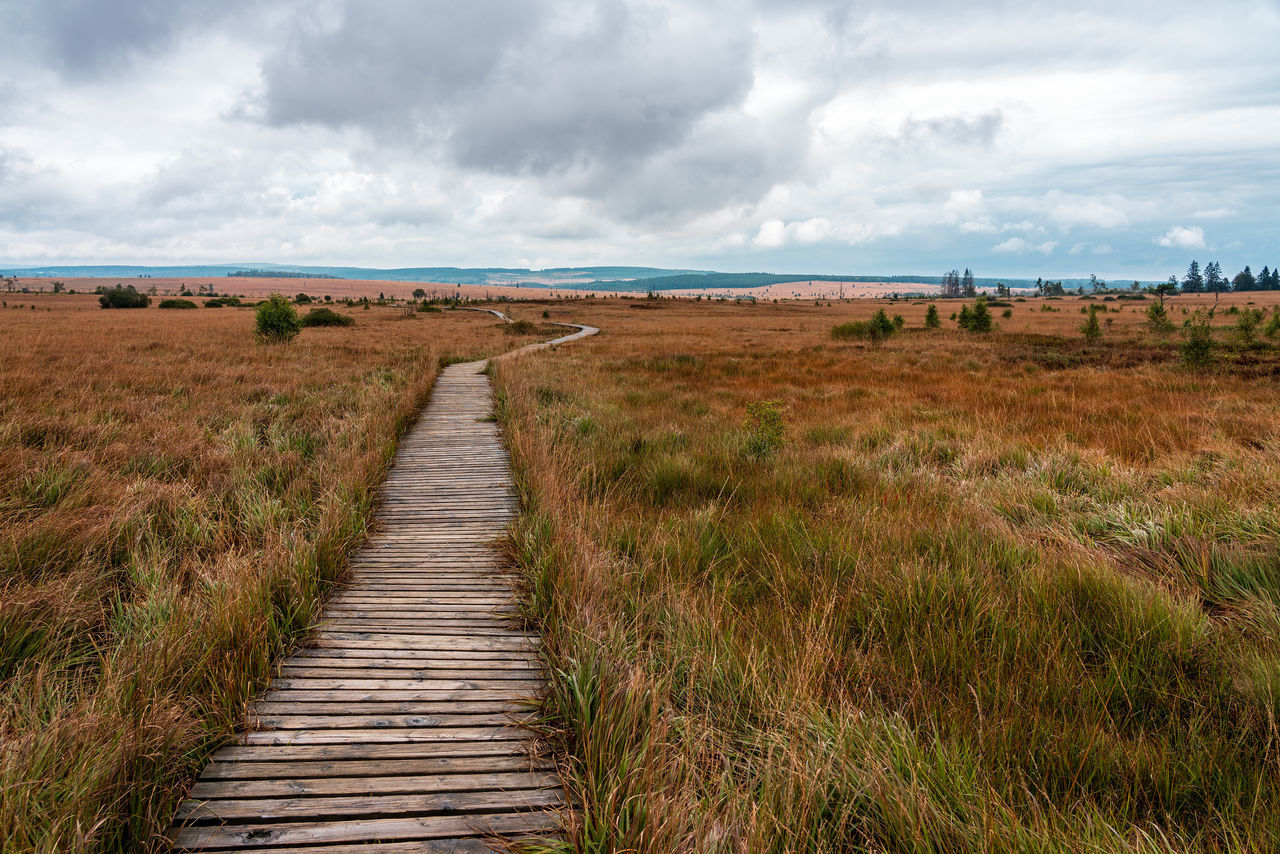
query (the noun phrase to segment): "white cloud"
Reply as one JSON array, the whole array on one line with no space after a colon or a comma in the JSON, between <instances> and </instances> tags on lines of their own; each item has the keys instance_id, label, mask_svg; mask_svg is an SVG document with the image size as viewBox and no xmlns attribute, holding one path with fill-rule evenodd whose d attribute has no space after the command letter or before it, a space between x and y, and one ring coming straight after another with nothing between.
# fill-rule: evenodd
<instances>
[{"instance_id":1,"label":"white cloud","mask_svg":"<svg viewBox=\"0 0 1280 854\"><path fill-rule=\"evenodd\" d=\"M1051 254L1058 245L1057 241L1048 241L1037 244L1033 244L1021 237L1014 236L992 247L992 251L999 253L1014 254L1025 254L1031 252L1038 252L1046 255Z\"/></svg>"},{"instance_id":2,"label":"white cloud","mask_svg":"<svg viewBox=\"0 0 1280 854\"><path fill-rule=\"evenodd\" d=\"M1186 249L1202 249L1207 247L1203 228L1199 226L1173 226L1164 235L1156 239L1157 244L1164 247Z\"/></svg>"}]
</instances>

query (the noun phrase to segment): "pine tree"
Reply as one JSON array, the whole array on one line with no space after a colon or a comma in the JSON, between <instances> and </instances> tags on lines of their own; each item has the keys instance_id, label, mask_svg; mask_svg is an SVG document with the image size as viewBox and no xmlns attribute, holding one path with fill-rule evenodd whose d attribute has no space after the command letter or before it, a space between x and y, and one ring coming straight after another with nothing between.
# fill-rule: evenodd
<instances>
[{"instance_id":1,"label":"pine tree","mask_svg":"<svg viewBox=\"0 0 1280 854\"><path fill-rule=\"evenodd\" d=\"M1214 293L1226 290L1227 281L1222 277L1220 264L1216 261L1206 264L1204 270L1205 291Z\"/></svg>"},{"instance_id":2,"label":"pine tree","mask_svg":"<svg viewBox=\"0 0 1280 854\"><path fill-rule=\"evenodd\" d=\"M925 327L931 329L940 327L940 320L938 311L936 305L931 303L927 309L925 317Z\"/></svg>"},{"instance_id":3,"label":"pine tree","mask_svg":"<svg viewBox=\"0 0 1280 854\"><path fill-rule=\"evenodd\" d=\"M1182 284L1183 293L1196 293L1201 292L1204 288L1204 279L1200 271L1198 261L1192 260Z\"/></svg>"},{"instance_id":4,"label":"pine tree","mask_svg":"<svg viewBox=\"0 0 1280 854\"><path fill-rule=\"evenodd\" d=\"M1258 288L1261 290L1269 290L1273 289L1271 283L1271 273L1268 266L1264 265L1263 269L1258 276Z\"/></svg>"},{"instance_id":5,"label":"pine tree","mask_svg":"<svg viewBox=\"0 0 1280 854\"><path fill-rule=\"evenodd\" d=\"M1247 264L1244 269L1235 276L1232 283L1235 291L1251 291L1256 289L1257 285L1256 280L1249 266Z\"/></svg>"},{"instance_id":6,"label":"pine tree","mask_svg":"<svg viewBox=\"0 0 1280 854\"><path fill-rule=\"evenodd\" d=\"M975 297L976 291L974 277L970 269L966 267L961 283L964 297Z\"/></svg>"}]
</instances>

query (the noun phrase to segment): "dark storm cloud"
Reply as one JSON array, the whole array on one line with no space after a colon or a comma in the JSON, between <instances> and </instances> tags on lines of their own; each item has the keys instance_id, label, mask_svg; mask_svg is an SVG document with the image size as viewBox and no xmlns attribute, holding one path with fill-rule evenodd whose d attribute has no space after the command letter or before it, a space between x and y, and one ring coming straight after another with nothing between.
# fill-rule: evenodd
<instances>
[{"instance_id":1,"label":"dark storm cloud","mask_svg":"<svg viewBox=\"0 0 1280 854\"><path fill-rule=\"evenodd\" d=\"M660 9L613 2L578 4L500 0L467 4L380 1L346 3L337 25L310 24L298 29L287 45L263 62L262 119L276 125L303 123L351 126L420 143L442 141L452 161L464 167L509 174L604 169L635 162L680 145L706 115L742 102L753 80L752 38L747 27L698 15L677 16Z\"/></svg>"}]
</instances>

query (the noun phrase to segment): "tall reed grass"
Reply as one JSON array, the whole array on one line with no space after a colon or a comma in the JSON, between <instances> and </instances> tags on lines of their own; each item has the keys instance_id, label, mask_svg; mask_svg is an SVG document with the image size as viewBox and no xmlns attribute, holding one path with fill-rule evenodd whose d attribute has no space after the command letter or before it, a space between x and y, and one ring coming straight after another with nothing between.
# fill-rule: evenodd
<instances>
[{"instance_id":1,"label":"tall reed grass","mask_svg":"<svg viewBox=\"0 0 1280 854\"><path fill-rule=\"evenodd\" d=\"M831 326L867 318L875 306L660 305L660 311L625 312L603 303L585 308L607 334L556 354L554 371L541 359L506 361L496 372L524 510L511 539L529 619L542 628L554 685L547 705L568 780L582 806L568 837L577 851L1271 851L1280 846L1280 418L1276 348L1250 350L1200 372L1182 366L1175 343L1149 338L1142 305L1125 311L1103 340L1085 349L1071 300L1061 313L1043 313L1030 301L989 337L923 329L926 305L900 305L905 331L878 345L831 343ZM784 441L771 455L752 454L747 412L764 400L785 412Z\"/></svg>"},{"instance_id":2,"label":"tall reed grass","mask_svg":"<svg viewBox=\"0 0 1280 854\"><path fill-rule=\"evenodd\" d=\"M510 349L510 339L480 314L457 312L402 320L395 309L372 309L352 328L308 329L291 345L256 344L252 309L212 312L100 311L91 297L30 297L52 311L6 313L0 316L0 845L4 852L118 851L163 848L162 834L184 786L212 748L228 736L281 654L314 620L325 597L342 580L347 554L365 535L373 502L399 435L423 405L441 363Z\"/></svg>"}]
</instances>

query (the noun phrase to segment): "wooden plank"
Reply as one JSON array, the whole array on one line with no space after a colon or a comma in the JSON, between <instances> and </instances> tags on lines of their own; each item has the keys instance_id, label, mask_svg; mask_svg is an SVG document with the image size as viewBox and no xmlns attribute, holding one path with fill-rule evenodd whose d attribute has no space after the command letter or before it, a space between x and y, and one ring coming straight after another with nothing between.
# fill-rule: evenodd
<instances>
[{"instance_id":1,"label":"wooden plank","mask_svg":"<svg viewBox=\"0 0 1280 854\"><path fill-rule=\"evenodd\" d=\"M222 850L270 845L313 845L317 843L441 839L466 836L523 835L548 832L557 825L557 816L555 811L538 811L468 816L449 815L384 819L363 819L319 822L303 821L184 828L177 836L174 846L180 849Z\"/></svg>"},{"instance_id":2,"label":"wooden plank","mask_svg":"<svg viewBox=\"0 0 1280 854\"><path fill-rule=\"evenodd\" d=\"M550 769L550 763L534 761L522 754L495 754L488 755L423 759L363 759L275 762L212 762L201 775L200 780L275 780L302 778L312 781L326 777L362 777L368 779L382 778L393 779L400 776L422 776L439 774L525 772ZM508 747L508 743L494 743L501 747Z\"/></svg>"},{"instance_id":3,"label":"wooden plank","mask_svg":"<svg viewBox=\"0 0 1280 854\"><path fill-rule=\"evenodd\" d=\"M552 788L559 786L559 777L554 773L513 770L421 775L390 775L383 773L373 775L337 776L282 780L273 779L205 781L197 782L189 794L191 799L208 800L239 798L286 798L317 795L392 794L433 793Z\"/></svg>"},{"instance_id":4,"label":"wooden plank","mask_svg":"<svg viewBox=\"0 0 1280 854\"><path fill-rule=\"evenodd\" d=\"M255 731L241 735L241 743L247 745L302 745L423 743L453 741L503 740L525 740L528 736L527 732L515 726L433 727L395 729L389 728L360 728L324 730Z\"/></svg>"},{"instance_id":5,"label":"wooden plank","mask_svg":"<svg viewBox=\"0 0 1280 854\"><path fill-rule=\"evenodd\" d=\"M559 790L537 788L474 792L414 793L410 795L390 795L328 796L203 800L187 800L179 808L174 821L186 824L247 820L327 818L344 819L365 816L378 817L405 814L421 816L436 814L453 815L519 809L558 807L563 802Z\"/></svg>"},{"instance_id":6,"label":"wooden plank","mask_svg":"<svg viewBox=\"0 0 1280 854\"><path fill-rule=\"evenodd\" d=\"M390 744L282 745L228 745L216 751L211 758L214 763L251 764L264 761L305 763L315 761L348 760L412 760L503 755L523 755L527 746L524 742L511 740L499 741L485 739L472 741L459 740L450 742Z\"/></svg>"},{"instance_id":7,"label":"wooden plank","mask_svg":"<svg viewBox=\"0 0 1280 854\"><path fill-rule=\"evenodd\" d=\"M255 715L252 720L263 730L344 729L361 729L375 727L380 729L453 727L466 726L506 726L533 720L528 713L512 712L480 712L459 710L453 713L388 715L366 714L317 714Z\"/></svg>"}]
</instances>

